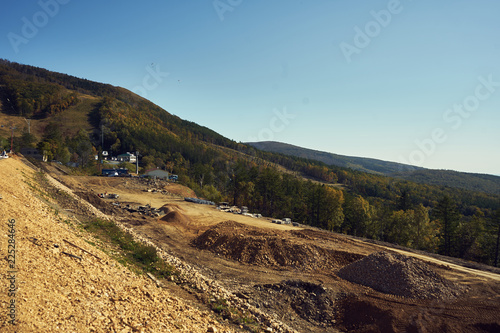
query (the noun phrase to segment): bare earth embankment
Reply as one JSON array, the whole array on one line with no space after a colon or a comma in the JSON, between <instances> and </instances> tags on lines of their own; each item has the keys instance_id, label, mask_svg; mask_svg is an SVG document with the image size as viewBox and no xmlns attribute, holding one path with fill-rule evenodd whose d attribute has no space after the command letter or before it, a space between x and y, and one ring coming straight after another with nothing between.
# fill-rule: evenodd
<instances>
[{"instance_id":1,"label":"bare earth embankment","mask_svg":"<svg viewBox=\"0 0 500 333\"><path fill-rule=\"evenodd\" d=\"M70 228L56 212L36 196L38 192L29 185L34 186L33 171L15 158L0 161L0 206L2 221L0 228L1 251L0 270L2 285L0 296L0 332L206 332L210 330L228 331L211 313L193 308L174 295L157 287L151 279L135 275L95 247L85 241L86 236ZM15 269L9 268L7 258L8 231L7 224L8 219L15 219ZM9 324L8 306L14 300L16 326ZM7 277L15 276L16 295L9 295Z\"/></svg>"}]
</instances>

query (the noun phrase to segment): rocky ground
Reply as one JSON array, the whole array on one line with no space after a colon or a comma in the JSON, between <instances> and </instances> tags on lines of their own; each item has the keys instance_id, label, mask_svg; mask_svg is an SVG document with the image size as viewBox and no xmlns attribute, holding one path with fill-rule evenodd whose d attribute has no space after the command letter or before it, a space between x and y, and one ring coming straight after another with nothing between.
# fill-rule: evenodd
<instances>
[{"instance_id":1,"label":"rocky ground","mask_svg":"<svg viewBox=\"0 0 500 333\"><path fill-rule=\"evenodd\" d=\"M234 330L222 323L212 312L202 311L157 286L151 279L133 273L112 259L108 255L89 243L97 242L81 232L74 230L48 202L50 198L43 196L43 190L36 185L33 171L15 158L0 161L1 216L3 220L0 226L1 251L0 272L3 281L0 296L0 332L229 332ZM15 239L15 261L9 260L7 255L9 239ZM8 232L7 220L15 220L13 233ZM100 214L88 206L82 209L96 215ZM12 282L13 286L11 293L6 286ZM12 325L10 314L14 317L16 325ZM9 304L15 304L12 311L8 310ZM15 238L8 238L9 234L15 234Z\"/></svg>"},{"instance_id":2,"label":"rocky ground","mask_svg":"<svg viewBox=\"0 0 500 333\"><path fill-rule=\"evenodd\" d=\"M208 332L243 331L268 332L500 332L500 275L476 271L421 255L421 261L386 248L355 239L318 230L274 225L265 220L218 212L212 208L184 202L174 196L164 195L167 184L157 193L143 192L153 185L129 179L108 179L100 177L73 177L55 173L37 186L35 173L18 160L0 161L1 211L4 219L16 219L17 262L16 327L9 325L7 312L0 313L0 331L87 332L167 332L171 331ZM111 248L82 229L81 222L94 217L110 219L140 242L154 247L163 259L178 272L166 280L153 280L146 275L134 273L117 262ZM95 194L112 189L131 203L151 204L167 213L162 218L154 218L118 209L108 200L99 199ZM2 256L7 250L9 228L1 224ZM0 294L1 307L6 308L12 298L5 292ZM7 278L9 261L2 260L1 272ZM178 193L190 191L176 185Z\"/></svg>"}]
</instances>

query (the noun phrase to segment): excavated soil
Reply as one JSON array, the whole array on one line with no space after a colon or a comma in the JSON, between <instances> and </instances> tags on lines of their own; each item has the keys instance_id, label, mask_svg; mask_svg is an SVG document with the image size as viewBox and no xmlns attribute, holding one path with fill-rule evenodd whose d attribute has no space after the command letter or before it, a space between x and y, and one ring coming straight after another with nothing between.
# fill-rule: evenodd
<instances>
[{"instance_id":1,"label":"excavated soil","mask_svg":"<svg viewBox=\"0 0 500 333\"><path fill-rule=\"evenodd\" d=\"M395 253L379 252L374 253L339 270L337 275L349 281L373 288L378 291L385 293L409 298L432 299L438 299L438 300L455 298L464 293L467 288L451 282L446 279L431 269L429 265L418 259L401 254Z\"/></svg>"},{"instance_id":2,"label":"excavated soil","mask_svg":"<svg viewBox=\"0 0 500 333\"><path fill-rule=\"evenodd\" d=\"M226 221L212 227L193 240L192 244L202 250L208 250L216 254L235 261L266 267L299 269L302 271L335 270L363 257L357 254L327 249L311 244L300 243L292 237L291 232L265 230L232 221Z\"/></svg>"},{"instance_id":3,"label":"excavated soil","mask_svg":"<svg viewBox=\"0 0 500 333\"><path fill-rule=\"evenodd\" d=\"M437 300L416 300L392 297L381 297L370 293L362 294L349 293L341 296L336 300L337 328L343 332L359 332L398 333L402 332L415 333L439 333L443 332L454 333L495 333L500 332L500 321L498 315L498 298L488 300L475 297L462 300L449 301Z\"/></svg>"},{"instance_id":4,"label":"excavated soil","mask_svg":"<svg viewBox=\"0 0 500 333\"><path fill-rule=\"evenodd\" d=\"M335 301L336 295L333 291L318 284L302 281L290 280L275 284L256 285L254 288L261 293L267 294L269 298L273 298L273 301L281 306L283 312L287 312L314 324L316 326L325 328L333 326L336 320Z\"/></svg>"}]
</instances>

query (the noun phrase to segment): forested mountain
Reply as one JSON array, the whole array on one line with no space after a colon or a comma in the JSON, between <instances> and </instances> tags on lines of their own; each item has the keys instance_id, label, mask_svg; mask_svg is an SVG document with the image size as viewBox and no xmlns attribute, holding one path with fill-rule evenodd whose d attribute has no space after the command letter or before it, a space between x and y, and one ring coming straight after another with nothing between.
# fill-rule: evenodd
<instances>
[{"instance_id":1,"label":"forested mountain","mask_svg":"<svg viewBox=\"0 0 500 333\"><path fill-rule=\"evenodd\" d=\"M478 191L494 194L500 194L500 177L492 175L460 172L449 170L434 170L392 162L368 158L346 156L304 148L284 143L271 141L264 142L251 142L247 144L261 150L310 159L323 162L327 165L331 165L348 168L355 170L384 175L426 184L454 187L467 190Z\"/></svg>"},{"instance_id":2,"label":"forested mountain","mask_svg":"<svg viewBox=\"0 0 500 333\"><path fill-rule=\"evenodd\" d=\"M278 218L289 217L298 222L331 230L451 255L491 264L497 262L500 234L500 195L415 182L384 175L388 162L372 160L364 164L359 160L349 160L338 166L316 160L263 151L228 139L209 129L190 121L183 120L141 97L125 89L0 59L0 148L10 148L10 134L14 133L14 151L24 147L35 147L52 159L65 163L69 162L78 163L77 171L98 175L101 166L93 157L105 150L115 154L140 151L140 169L161 168L179 175L179 181L190 187L201 197L214 201L229 201L234 204L248 206L251 211ZM354 164L362 166L361 171L352 168Z\"/></svg>"},{"instance_id":3,"label":"forested mountain","mask_svg":"<svg viewBox=\"0 0 500 333\"><path fill-rule=\"evenodd\" d=\"M384 161L376 159L346 156L325 152L304 148L289 144L273 141L264 141L260 142L249 142L248 144L260 150L294 156L320 161L328 165L333 165L360 171L384 175L388 175L392 173L400 172L409 168L421 169L421 168L398 163Z\"/></svg>"}]
</instances>

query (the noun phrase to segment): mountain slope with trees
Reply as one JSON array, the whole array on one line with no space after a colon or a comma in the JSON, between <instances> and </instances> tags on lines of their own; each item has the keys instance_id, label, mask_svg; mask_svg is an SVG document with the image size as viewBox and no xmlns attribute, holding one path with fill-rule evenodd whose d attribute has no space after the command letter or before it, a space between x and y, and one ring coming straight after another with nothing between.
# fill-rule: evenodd
<instances>
[{"instance_id":1,"label":"mountain slope with trees","mask_svg":"<svg viewBox=\"0 0 500 333\"><path fill-rule=\"evenodd\" d=\"M207 128L175 116L143 98L124 89L42 69L1 60L0 65L0 119L15 125L14 147L17 152L22 147L36 147L50 159L78 164L77 172L98 175L100 166L93 157L105 150L115 154L140 151L140 169L161 168L179 175L179 181L193 189L199 196L214 201L228 201L236 205L247 205L251 211L278 218L289 217L298 222L330 230L474 260L492 265L497 262L500 233L500 195L421 183L383 175L374 167L371 173L309 159L264 151L230 140ZM7 123L0 130L0 144L8 149L11 124ZM30 126L24 121L30 118Z\"/></svg>"},{"instance_id":2,"label":"mountain slope with trees","mask_svg":"<svg viewBox=\"0 0 500 333\"><path fill-rule=\"evenodd\" d=\"M371 173L384 175L426 184L454 187L467 190L478 191L494 194L500 194L500 177L492 175L460 172L449 170L433 170L399 163L384 161L376 159L346 156L304 148L284 143L271 141L263 142L251 142L247 144L261 150L310 159L320 161L328 165L332 165Z\"/></svg>"}]
</instances>

